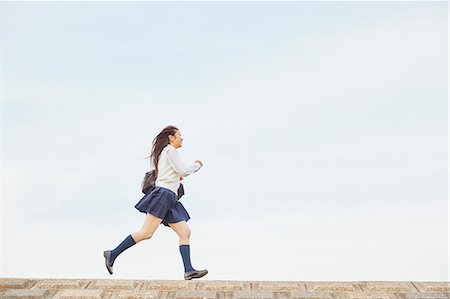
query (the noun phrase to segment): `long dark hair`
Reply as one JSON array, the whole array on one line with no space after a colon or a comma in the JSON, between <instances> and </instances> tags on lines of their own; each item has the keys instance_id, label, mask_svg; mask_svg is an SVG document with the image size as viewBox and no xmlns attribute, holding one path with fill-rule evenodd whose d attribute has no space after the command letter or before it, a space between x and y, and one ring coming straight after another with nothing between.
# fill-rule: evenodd
<instances>
[{"instance_id":1,"label":"long dark hair","mask_svg":"<svg viewBox=\"0 0 450 299\"><path fill-rule=\"evenodd\" d=\"M153 163L155 167L155 177L157 177L158 171L158 159L164 147L165 147L169 144L169 140L168 136L171 135L175 135L176 131L179 129L174 126L170 125L164 128L154 139L152 143L152 147L151 154L150 156L153 161Z\"/></svg>"}]
</instances>

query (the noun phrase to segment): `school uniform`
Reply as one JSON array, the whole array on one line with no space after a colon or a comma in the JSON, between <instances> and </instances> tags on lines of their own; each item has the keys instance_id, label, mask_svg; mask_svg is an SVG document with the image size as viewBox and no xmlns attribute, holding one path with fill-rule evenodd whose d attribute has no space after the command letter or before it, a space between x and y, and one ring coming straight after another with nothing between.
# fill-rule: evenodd
<instances>
[{"instance_id":1,"label":"school uniform","mask_svg":"<svg viewBox=\"0 0 450 299\"><path fill-rule=\"evenodd\" d=\"M176 223L182 221L189 221L190 215L179 200L178 195L178 189L180 185L180 176L185 177L190 175L198 171L202 167L200 163L196 162L190 166L185 165L175 147L169 144L162 150L158 160L158 175L155 181L155 188L149 193L143 196L135 206L136 209L143 213L149 213L159 218L163 219L161 223L169 228L169 223ZM151 168L155 169L153 162L151 159Z\"/></svg>"}]
</instances>

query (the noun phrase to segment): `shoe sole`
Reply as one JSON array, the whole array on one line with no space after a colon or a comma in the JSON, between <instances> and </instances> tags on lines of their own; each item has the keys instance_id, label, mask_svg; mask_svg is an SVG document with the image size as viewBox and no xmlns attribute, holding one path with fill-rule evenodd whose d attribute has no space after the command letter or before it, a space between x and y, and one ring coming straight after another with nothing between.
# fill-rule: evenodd
<instances>
[{"instance_id":1,"label":"shoe sole","mask_svg":"<svg viewBox=\"0 0 450 299\"><path fill-rule=\"evenodd\" d=\"M190 280L194 278L200 278L206 275L207 273L208 275L208 271L205 271L207 272L196 274L198 275L191 276L184 279L186 280Z\"/></svg>"}]
</instances>

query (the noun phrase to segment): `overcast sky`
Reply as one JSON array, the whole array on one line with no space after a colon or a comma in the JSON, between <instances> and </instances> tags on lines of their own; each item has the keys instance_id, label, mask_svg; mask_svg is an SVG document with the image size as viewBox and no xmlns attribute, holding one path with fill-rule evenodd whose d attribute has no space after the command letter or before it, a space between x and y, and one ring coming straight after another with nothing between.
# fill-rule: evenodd
<instances>
[{"instance_id":1,"label":"overcast sky","mask_svg":"<svg viewBox=\"0 0 450 299\"><path fill-rule=\"evenodd\" d=\"M191 216L191 260L194 268L210 270L204 280L448 280L448 106L447 97L448 63L447 2L397 2L2 2L2 124L1 277L72 278L183 279L183 265L175 232L161 224L153 237L124 252L115 263L113 277L106 272L102 251L116 247L126 236L140 229L145 217L133 207L143 195L139 186L148 167L152 139L167 125L177 125L184 139L180 154L187 164L199 158L205 167L183 181L186 194L181 200Z\"/></svg>"}]
</instances>

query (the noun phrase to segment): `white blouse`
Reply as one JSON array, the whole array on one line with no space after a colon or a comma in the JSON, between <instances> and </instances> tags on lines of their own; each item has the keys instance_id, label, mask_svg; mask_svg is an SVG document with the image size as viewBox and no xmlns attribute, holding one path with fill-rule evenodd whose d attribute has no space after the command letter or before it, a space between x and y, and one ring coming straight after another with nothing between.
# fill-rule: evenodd
<instances>
[{"instance_id":1,"label":"white blouse","mask_svg":"<svg viewBox=\"0 0 450 299\"><path fill-rule=\"evenodd\" d=\"M172 191L177 195L180 182L180 176L185 177L198 171L202 167L200 163L196 162L191 165L187 166L185 164L182 160L176 148L169 144L165 147L164 147L158 159L158 175L155 182L155 186L160 186L168 189ZM151 169L155 169L153 162L153 159L150 159L151 163Z\"/></svg>"}]
</instances>

